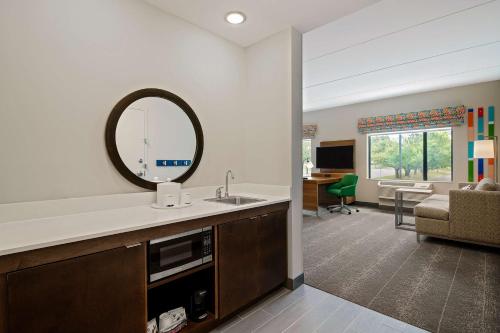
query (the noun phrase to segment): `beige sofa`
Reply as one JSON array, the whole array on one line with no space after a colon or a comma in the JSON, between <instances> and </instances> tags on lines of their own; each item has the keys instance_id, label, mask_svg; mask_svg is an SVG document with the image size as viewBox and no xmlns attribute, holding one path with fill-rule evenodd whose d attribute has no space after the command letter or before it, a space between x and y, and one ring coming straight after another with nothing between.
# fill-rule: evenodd
<instances>
[{"instance_id":1,"label":"beige sofa","mask_svg":"<svg viewBox=\"0 0 500 333\"><path fill-rule=\"evenodd\" d=\"M417 241L420 241L420 235L425 235L486 245L500 247L500 191L479 191L473 190L450 190L449 195L440 195L434 194L417 205L414 209L417 237ZM459 184L459 188L469 184L474 188L478 184L472 183ZM500 188L498 184L496 188Z\"/></svg>"}]
</instances>

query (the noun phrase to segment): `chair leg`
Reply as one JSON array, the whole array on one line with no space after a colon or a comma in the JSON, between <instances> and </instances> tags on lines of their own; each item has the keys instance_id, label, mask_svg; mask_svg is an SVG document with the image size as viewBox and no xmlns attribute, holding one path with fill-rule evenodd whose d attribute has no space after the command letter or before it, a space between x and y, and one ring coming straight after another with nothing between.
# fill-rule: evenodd
<instances>
[{"instance_id":1,"label":"chair leg","mask_svg":"<svg viewBox=\"0 0 500 333\"><path fill-rule=\"evenodd\" d=\"M359 209L348 205L346 205L342 206L346 209L347 209L350 213L352 208L353 209L357 212L359 212Z\"/></svg>"},{"instance_id":2,"label":"chair leg","mask_svg":"<svg viewBox=\"0 0 500 333\"><path fill-rule=\"evenodd\" d=\"M341 209L341 205L331 205L327 207L327 210L331 213L333 213L335 211L340 211Z\"/></svg>"},{"instance_id":3,"label":"chair leg","mask_svg":"<svg viewBox=\"0 0 500 333\"><path fill-rule=\"evenodd\" d=\"M417 233L416 234L417 243L420 243L421 242L420 235L421 234Z\"/></svg>"},{"instance_id":4,"label":"chair leg","mask_svg":"<svg viewBox=\"0 0 500 333\"><path fill-rule=\"evenodd\" d=\"M340 205L332 205L327 207L327 209L331 212L329 213L338 212L342 213L345 211L348 215L352 214L352 211L350 206L346 205L344 201L344 197L341 197L341 201ZM354 208L356 212L359 212L359 209L352 207L353 210Z\"/></svg>"},{"instance_id":5,"label":"chair leg","mask_svg":"<svg viewBox=\"0 0 500 333\"><path fill-rule=\"evenodd\" d=\"M343 198L342 200L342 209L343 209L350 215L352 213L351 208L343 203Z\"/></svg>"},{"instance_id":6,"label":"chair leg","mask_svg":"<svg viewBox=\"0 0 500 333\"><path fill-rule=\"evenodd\" d=\"M335 211L341 211L342 209L342 200L340 205L337 204L328 206L327 205L327 210L331 213L333 213Z\"/></svg>"}]
</instances>

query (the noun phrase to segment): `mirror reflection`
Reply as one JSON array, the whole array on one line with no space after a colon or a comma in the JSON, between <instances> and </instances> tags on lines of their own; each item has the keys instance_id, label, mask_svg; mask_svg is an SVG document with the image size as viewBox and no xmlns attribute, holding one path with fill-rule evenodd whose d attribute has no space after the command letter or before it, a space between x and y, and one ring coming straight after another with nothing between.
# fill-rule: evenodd
<instances>
[{"instance_id":1,"label":"mirror reflection","mask_svg":"<svg viewBox=\"0 0 500 333\"><path fill-rule=\"evenodd\" d=\"M137 100L128 106L119 119L116 129L116 144L120 157L129 170L141 178L153 182L162 182L175 179L186 173L192 165L195 156L197 144L194 126L188 116L178 105L163 98L153 97L146 97Z\"/></svg>"}]
</instances>

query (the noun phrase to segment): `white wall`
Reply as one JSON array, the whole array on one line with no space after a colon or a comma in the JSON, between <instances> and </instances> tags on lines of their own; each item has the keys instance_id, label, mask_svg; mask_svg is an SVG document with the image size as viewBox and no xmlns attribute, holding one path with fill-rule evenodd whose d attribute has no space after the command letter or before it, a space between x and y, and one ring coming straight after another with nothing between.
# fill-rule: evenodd
<instances>
[{"instance_id":1,"label":"white wall","mask_svg":"<svg viewBox=\"0 0 500 333\"><path fill-rule=\"evenodd\" d=\"M289 273L289 277L296 278L303 273L303 258L302 235L303 214L302 210L303 206L302 151L302 134L303 118L302 81L302 76L303 72L302 67L302 35L296 31L292 31L291 40L291 80L290 84L292 93L291 98L291 129L292 133L291 144L291 166L292 170L291 191L292 205L289 214L288 242L289 264L288 269Z\"/></svg>"},{"instance_id":2,"label":"white wall","mask_svg":"<svg viewBox=\"0 0 500 333\"><path fill-rule=\"evenodd\" d=\"M246 150L244 154L245 162L245 172L248 178L255 182L265 184L290 185L291 173L291 167L287 162L291 160L291 112L289 102L291 98L290 79L290 31L283 31L251 46L246 50L247 74L247 86L248 96L245 137ZM280 161L287 161L286 165ZM283 103L284 99L288 103Z\"/></svg>"},{"instance_id":3,"label":"white wall","mask_svg":"<svg viewBox=\"0 0 500 333\"><path fill-rule=\"evenodd\" d=\"M499 133L500 127L500 81L491 82L472 85L388 99L339 107L318 111L304 113L304 124L318 124L318 132L316 138L312 141L313 147L313 161L315 161L315 147L322 141L349 139L356 139L356 171L360 177L356 196L358 201L371 202L378 202L377 193L377 181L367 179L367 136L359 133L357 129L357 119L362 117L410 112L448 106L464 105L468 107L474 107L494 105L496 122L495 127L495 133ZM455 127L453 131L453 159L454 183L435 183L435 188L438 193L446 193L451 188L456 187L458 182L467 181L467 125Z\"/></svg>"},{"instance_id":4,"label":"white wall","mask_svg":"<svg viewBox=\"0 0 500 333\"><path fill-rule=\"evenodd\" d=\"M289 277L295 278L303 272L302 261L302 183L301 146L300 142L302 134L302 82L301 57L302 53L301 34L292 29L287 29L251 46L246 50L248 106L246 116L243 120L246 126L245 133L245 151L241 153L245 160L245 175L250 182L265 184L287 185L292 187L292 207L289 212L288 237L289 260L288 265Z\"/></svg>"},{"instance_id":5,"label":"white wall","mask_svg":"<svg viewBox=\"0 0 500 333\"><path fill-rule=\"evenodd\" d=\"M233 169L238 183L246 182L292 186L292 205L289 222L289 276L294 278L302 273L301 215L302 195L300 150L302 106L301 96L302 86L301 34L290 28L244 49L138 0L103 1L99 0L74 1L56 0L9 0L0 2L0 111L0 203L53 199L143 191L123 178L109 161L104 143L104 131L107 118L113 107L121 98L135 90L148 87L162 88L180 96L194 109L202 124L205 140L205 150L199 167L184 187L223 184L225 170Z\"/></svg>"},{"instance_id":6,"label":"white wall","mask_svg":"<svg viewBox=\"0 0 500 333\"><path fill-rule=\"evenodd\" d=\"M186 185L191 186L223 183L225 169L244 170L244 160L240 158L243 144L241 114L246 72L244 49L140 1L134 0L105 1L99 0L74 1L56 0L31 1L25 0L9 0L0 2L0 70L0 203L130 192L136 192L141 190L128 182L115 170L108 158L104 143L104 131L106 120L112 108L123 97L134 90L150 87L166 89L182 97L196 112L202 124L205 136L205 152L199 168ZM245 181L244 173L239 173L238 181Z\"/></svg>"}]
</instances>

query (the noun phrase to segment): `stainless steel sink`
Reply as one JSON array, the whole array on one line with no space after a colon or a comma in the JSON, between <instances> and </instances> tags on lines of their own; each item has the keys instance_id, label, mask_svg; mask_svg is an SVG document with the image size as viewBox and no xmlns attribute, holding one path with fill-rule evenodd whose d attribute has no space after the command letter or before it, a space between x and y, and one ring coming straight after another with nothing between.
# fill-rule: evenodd
<instances>
[{"instance_id":1,"label":"stainless steel sink","mask_svg":"<svg viewBox=\"0 0 500 333\"><path fill-rule=\"evenodd\" d=\"M212 202L216 202L234 205L242 205L254 203L258 202L267 201L264 199L260 199L248 197L240 196L228 196L230 197L226 197L220 198L221 199L215 198L205 199L205 201Z\"/></svg>"}]
</instances>

